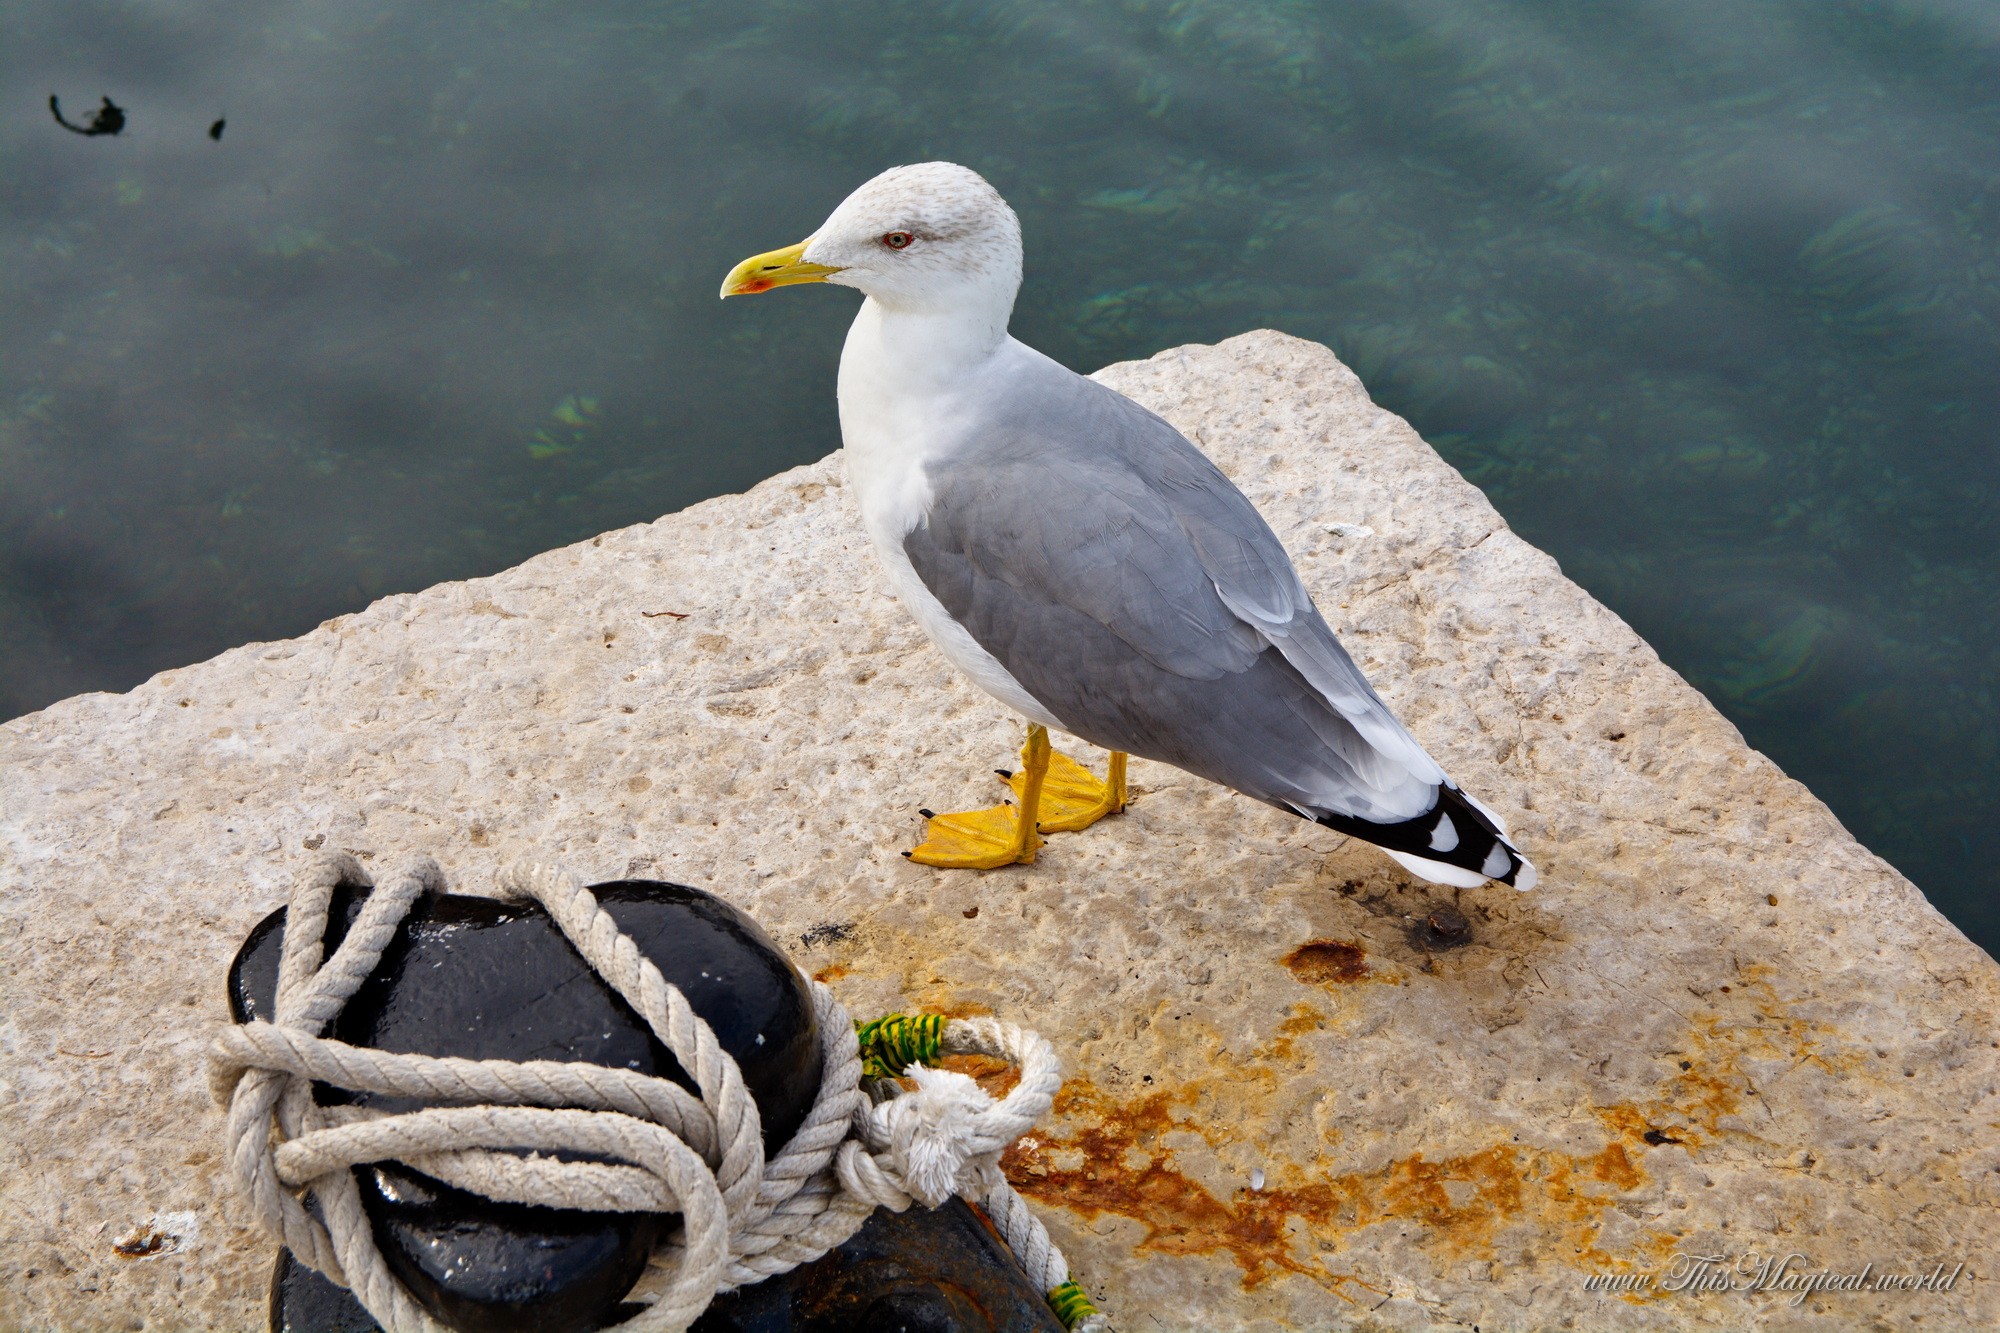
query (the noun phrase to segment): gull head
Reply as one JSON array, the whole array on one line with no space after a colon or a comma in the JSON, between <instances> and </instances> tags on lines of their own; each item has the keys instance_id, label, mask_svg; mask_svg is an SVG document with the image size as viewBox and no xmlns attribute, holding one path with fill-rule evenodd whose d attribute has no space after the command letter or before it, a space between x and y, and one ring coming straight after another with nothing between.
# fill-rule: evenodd
<instances>
[{"instance_id":1,"label":"gull head","mask_svg":"<svg viewBox=\"0 0 2000 1333\"><path fill-rule=\"evenodd\" d=\"M741 261L722 285L722 297L757 294L782 285L821 282L857 288L889 311L927 314L998 313L1003 327L1022 278L1022 245L1018 218L997 191L976 172L953 163L933 162L891 168L865 183L844 200L807 241Z\"/></svg>"}]
</instances>

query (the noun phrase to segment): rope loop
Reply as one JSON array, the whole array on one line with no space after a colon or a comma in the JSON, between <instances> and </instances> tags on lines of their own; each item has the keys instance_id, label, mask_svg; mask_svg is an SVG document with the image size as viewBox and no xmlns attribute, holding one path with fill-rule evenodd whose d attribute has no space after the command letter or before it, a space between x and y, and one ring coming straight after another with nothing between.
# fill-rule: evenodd
<instances>
[{"instance_id":1,"label":"rope loop","mask_svg":"<svg viewBox=\"0 0 2000 1333\"><path fill-rule=\"evenodd\" d=\"M821 1041L821 1091L792 1140L767 1161L758 1109L714 1032L573 874L551 861L523 860L501 875L502 895L540 905L588 964L642 1019L695 1082L695 1094L669 1080L581 1063L479 1060L399 1054L348 1045L323 1035L373 969L418 897L446 889L435 861L414 857L375 883L350 855L327 856L295 884L287 912L272 1020L231 1026L217 1035L207 1063L211 1093L226 1110L227 1169L262 1224L301 1261L349 1289L387 1333L445 1333L393 1275L375 1243L352 1168L392 1160L489 1199L587 1211L678 1212L681 1223L656 1251L633 1299L651 1302L616 1329L623 1333L681 1333L720 1293L753 1284L818 1258L847 1240L876 1208L937 1207L955 1194L979 1203L1071 1333L1108 1333L1109 1325L1069 1275L1065 1259L999 1168L999 1154L1047 1112L1062 1078L1053 1047L1033 1032L991 1019L895 1014L857 1025L827 986L809 980ZM944 1054L992 1055L1019 1066L1018 1084L997 1103L969 1077L935 1065ZM314 1084L421 1100L420 1109L398 1114L316 1103ZM334 892L342 886L371 889L339 947L326 957L323 940Z\"/></svg>"}]
</instances>

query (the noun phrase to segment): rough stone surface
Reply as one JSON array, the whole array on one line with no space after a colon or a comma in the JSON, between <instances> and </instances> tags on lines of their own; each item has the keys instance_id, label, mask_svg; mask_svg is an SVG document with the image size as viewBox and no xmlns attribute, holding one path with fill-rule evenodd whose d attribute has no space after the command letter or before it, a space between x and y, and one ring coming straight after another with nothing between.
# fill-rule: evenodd
<instances>
[{"instance_id":1,"label":"rough stone surface","mask_svg":"<svg viewBox=\"0 0 2000 1333\"><path fill-rule=\"evenodd\" d=\"M1544 874L1537 892L1428 890L1364 846L1157 765L1134 763L1138 800L1127 816L1051 842L1034 868L941 874L904 862L918 810L989 802L1020 735L1015 720L959 679L888 595L832 458L676 515L546 554L495 577L387 599L292 642L250 645L117 696L80 696L0 728L0 1051L4 1051L0 1327L253 1328L273 1255L226 1189L200 1066L232 953L314 846L344 846L376 864L422 849L472 891L529 848L552 848L588 879L649 875L706 886L746 908L863 1014L914 1006L1001 1013L1053 1036L1073 1073L1057 1118L1010 1160L1088 1285L1126 1328L1996 1327L2000 1309L1990 1258L2000 1206L2000 971L1800 786L1784 777L1622 623L1562 575L1323 348L1261 332L1102 372L1197 439L1262 507L1364 668L1446 767L1509 820ZM1587 1274L1661 1271L1675 1253L1803 1255L1806 1268L1915 1272L1967 1264L1949 1292L1606 1294L1585 1289Z\"/></svg>"}]
</instances>

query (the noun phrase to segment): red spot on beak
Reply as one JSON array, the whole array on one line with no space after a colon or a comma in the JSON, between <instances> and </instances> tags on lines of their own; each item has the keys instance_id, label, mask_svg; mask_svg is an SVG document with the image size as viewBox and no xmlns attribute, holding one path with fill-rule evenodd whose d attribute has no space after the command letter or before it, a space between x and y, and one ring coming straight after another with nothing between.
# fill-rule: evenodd
<instances>
[{"instance_id":1,"label":"red spot on beak","mask_svg":"<svg viewBox=\"0 0 2000 1333\"><path fill-rule=\"evenodd\" d=\"M771 290L774 284L767 279L758 278L745 281L737 290L737 294L756 294Z\"/></svg>"}]
</instances>

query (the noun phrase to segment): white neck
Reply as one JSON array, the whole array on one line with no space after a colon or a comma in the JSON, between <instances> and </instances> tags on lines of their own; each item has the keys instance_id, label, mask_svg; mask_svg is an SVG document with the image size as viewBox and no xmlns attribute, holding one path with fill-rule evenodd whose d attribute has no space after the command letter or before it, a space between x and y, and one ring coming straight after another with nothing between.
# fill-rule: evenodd
<instances>
[{"instance_id":1,"label":"white neck","mask_svg":"<svg viewBox=\"0 0 2000 1333\"><path fill-rule=\"evenodd\" d=\"M871 534L886 551L900 541L928 504L929 488L922 469L925 461L945 454L977 427L978 386L989 375L1003 370L1006 348L1017 345L1005 333L1005 319L982 319L962 311L949 314L893 310L872 297L864 302L848 332L839 368L838 398L847 472Z\"/></svg>"},{"instance_id":2,"label":"white neck","mask_svg":"<svg viewBox=\"0 0 2000 1333\"><path fill-rule=\"evenodd\" d=\"M859 310L845 341L839 370L838 393L843 438L852 463L870 456L886 463L890 457L913 464L947 446L961 415L957 407L995 364L996 355L1009 343L1004 320L983 319L963 311L950 314L894 310L871 296Z\"/></svg>"},{"instance_id":3,"label":"white neck","mask_svg":"<svg viewBox=\"0 0 2000 1333\"><path fill-rule=\"evenodd\" d=\"M947 386L962 385L1007 339L1007 312L953 311L948 313L894 307L870 296L863 304L849 332L842 358L842 394L850 372L865 368L870 376L893 382L900 393L928 394L943 391Z\"/></svg>"}]
</instances>

